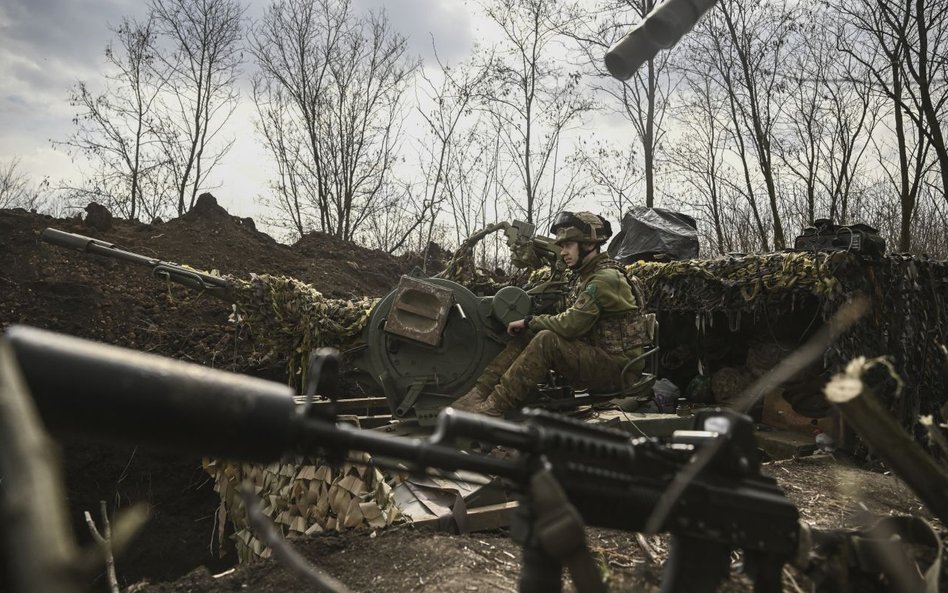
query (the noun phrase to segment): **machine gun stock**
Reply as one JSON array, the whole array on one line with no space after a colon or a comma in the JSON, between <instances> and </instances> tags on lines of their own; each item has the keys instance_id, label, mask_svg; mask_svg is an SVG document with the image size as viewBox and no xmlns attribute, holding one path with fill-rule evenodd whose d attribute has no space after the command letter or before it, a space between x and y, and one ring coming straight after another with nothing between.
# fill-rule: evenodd
<instances>
[{"instance_id":1,"label":"machine gun stock","mask_svg":"<svg viewBox=\"0 0 948 593\"><path fill-rule=\"evenodd\" d=\"M113 244L83 235L71 233L52 228L45 228L41 234L41 240L60 247L112 258L151 268L153 274L173 281L195 290L205 291L216 297L229 302L233 302L232 288L229 282L221 277L201 272L175 264L125 250Z\"/></svg>"},{"instance_id":2,"label":"machine gun stock","mask_svg":"<svg viewBox=\"0 0 948 593\"><path fill-rule=\"evenodd\" d=\"M663 585L665 593L712 592L727 575L732 549L742 548L758 593L780 592L780 570L797 552L799 526L797 511L772 479L761 475L749 419L735 412L715 410L699 416L695 431L680 431L668 441L632 437L620 431L590 425L538 411L529 412L522 424L449 410L441 412L435 434L428 440L402 438L354 428L295 404L292 391L284 385L25 327L12 327L0 344L0 348L11 349L48 429L235 459L271 461L292 452L338 458L349 450L363 451L419 469L466 470L500 477L520 493L520 505L513 521L512 535L524 548L521 592L560 591L562 566L567 565L580 591L604 590L585 547L583 524L640 532L672 479L697 451L717 442L715 458L689 486L660 528L672 534L673 548ZM455 445L461 440L505 447L516 454L510 459L462 453Z\"/></svg>"}]
</instances>

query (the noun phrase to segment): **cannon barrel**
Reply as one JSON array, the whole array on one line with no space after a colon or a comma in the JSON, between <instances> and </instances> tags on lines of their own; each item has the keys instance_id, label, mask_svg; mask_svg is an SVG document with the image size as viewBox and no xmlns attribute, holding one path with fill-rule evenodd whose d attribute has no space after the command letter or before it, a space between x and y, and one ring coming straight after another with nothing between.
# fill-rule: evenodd
<instances>
[{"instance_id":1,"label":"cannon barrel","mask_svg":"<svg viewBox=\"0 0 948 593\"><path fill-rule=\"evenodd\" d=\"M232 285L228 280L219 276L198 271L176 264L129 251L111 243L83 235L67 232L52 228L45 228L41 234L41 239L45 242L61 247L95 255L108 257L151 268L154 275L171 280L195 290L207 291L211 295L233 303Z\"/></svg>"}]
</instances>

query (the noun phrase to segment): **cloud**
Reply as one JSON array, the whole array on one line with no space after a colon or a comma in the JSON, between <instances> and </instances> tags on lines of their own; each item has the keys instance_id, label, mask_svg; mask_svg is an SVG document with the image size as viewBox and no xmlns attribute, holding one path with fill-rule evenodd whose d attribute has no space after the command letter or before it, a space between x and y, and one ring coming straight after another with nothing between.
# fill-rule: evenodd
<instances>
[{"instance_id":1,"label":"cloud","mask_svg":"<svg viewBox=\"0 0 948 593\"><path fill-rule=\"evenodd\" d=\"M356 0L355 5L357 10L378 10L384 8L394 29L407 38L411 52L420 56L427 62L434 58L435 48L442 61L452 62L469 56L473 42L473 31L471 15L465 3L458 0Z\"/></svg>"},{"instance_id":2,"label":"cloud","mask_svg":"<svg viewBox=\"0 0 948 593\"><path fill-rule=\"evenodd\" d=\"M0 99L0 126L8 132L35 129L42 120L69 120L68 92L77 80L97 77L102 64L105 46L111 37L109 30L110 22L120 20L122 15L132 16L143 10L139 3L116 0L78 0L67 2L55 0L5 0L0 6L0 77L4 82L4 92Z\"/></svg>"},{"instance_id":3,"label":"cloud","mask_svg":"<svg viewBox=\"0 0 948 593\"><path fill-rule=\"evenodd\" d=\"M137 16L145 10L140 3L126 2L119 0L77 0L66 2L55 0L5 0L0 7L0 51L30 60L40 69L50 70L48 78L69 73L73 75L66 78L75 78L95 71L101 62L104 48L111 36L109 28L114 25L124 16Z\"/></svg>"},{"instance_id":4,"label":"cloud","mask_svg":"<svg viewBox=\"0 0 948 593\"><path fill-rule=\"evenodd\" d=\"M68 154L51 147L50 140L65 140L74 129L72 119L74 112L68 101L70 90L78 80L85 80L95 92L102 90L105 65L104 49L114 36L110 29L118 25L124 17L141 19L147 12L147 0L0 0L0 161L20 157L23 170L38 180L44 177L77 179L83 167L81 162L73 163ZM467 4L460 0L353 0L355 10L362 12L385 9L394 29L407 38L411 52L432 65L434 54L433 42L441 61L455 63L468 57L475 40L474 19ZM227 132L239 139L211 182L221 185L222 198L233 211L255 215L260 206L252 198L267 192L268 159L253 131L251 123L255 116L247 92L249 77L255 66L247 52L240 87L243 92L241 108L228 125ZM243 0L248 21L260 18L272 0Z\"/></svg>"},{"instance_id":5,"label":"cloud","mask_svg":"<svg viewBox=\"0 0 948 593\"><path fill-rule=\"evenodd\" d=\"M0 80L4 81L0 95L0 160L23 155L23 168L37 176L66 174L70 166L67 158L50 158L49 138L63 139L71 130L72 109L68 102L69 90L78 79L93 79L98 77L103 63L105 47L111 37L109 26L121 20L122 16L136 16L145 10L139 1L120 0L4 0L0 5Z\"/></svg>"}]
</instances>

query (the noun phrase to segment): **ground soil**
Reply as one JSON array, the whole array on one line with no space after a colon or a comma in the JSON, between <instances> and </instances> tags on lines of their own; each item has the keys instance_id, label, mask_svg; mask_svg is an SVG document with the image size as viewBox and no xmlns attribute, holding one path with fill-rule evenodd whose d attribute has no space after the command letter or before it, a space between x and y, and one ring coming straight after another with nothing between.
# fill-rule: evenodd
<instances>
[{"instance_id":1,"label":"ground soil","mask_svg":"<svg viewBox=\"0 0 948 593\"><path fill-rule=\"evenodd\" d=\"M145 224L114 219L106 222L56 219L19 210L0 210L0 330L12 324L26 324L280 381L285 379L281 360L260 368L253 355L256 337L229 324L230 305L150 276L148 269L52 247L38 238L44 227L89 235L149 256L242 277L254 272L295 276L333 297L381 296L394 287L400 274L409 272L416 261L365 249L315 232L289 247L256 230L252 220L232 217L206 197L192 213L164 223ZM118 559L118 574L123 590L154 592L225 592L247 590L291 593L314 590L274 560L234 568L235 554L211 546L217 497L199 459L68 438L61 441L69 509L78 539L89 540L81 515L106 500L111 512L142 500L152 505L152 518L126 553ZM379 593L407 591L515 591L520 553L505 530L459 536L402 526L373 532L360 531L318 536L292 542L306 558L357 591ZM916 498L895 476L855 468L826 457L773 464L769 468L807 521L818 527L837 527L861 524L869 514L925 513ZM667 538L648 537L651 559L633 535L605 530L589 530L590 546L609 574L610 590L659 591L661 576L660 561L666 556ZM749 591L747 580L734 579L724 590ZM101 576L89 586L92 591L106 590ZM785 591L797 590L786 576Z\"/></svg>"}]
</instances>

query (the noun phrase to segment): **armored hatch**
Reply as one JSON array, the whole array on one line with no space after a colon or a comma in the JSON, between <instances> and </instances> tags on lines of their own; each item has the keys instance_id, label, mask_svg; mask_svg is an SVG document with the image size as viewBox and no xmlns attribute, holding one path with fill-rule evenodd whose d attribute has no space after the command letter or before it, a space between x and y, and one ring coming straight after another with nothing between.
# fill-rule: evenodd
<instances>
[{"instance_id":1,"label":"armored hatch","mask_svg":"<svg viewBox=\"0 0 948 593\"><path fill-rule=\"evenodd\" d=\"M381 387L394 416L398 418L416 417L423 424L433 423L439 411L471 388L485 367L505 346L509 338L506 332L507 322L522 318L531 312L531 299L524 290L513 286L503 288L494 297L479 297L460 284L445 279L402 276L398 286L375 306L363 331L363 344L352 363L354 368L369 375L373 383Z\"/></svg>"}]
</instances>

